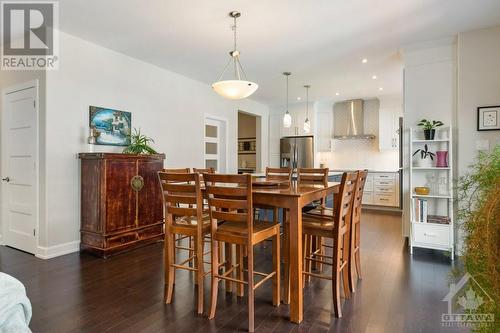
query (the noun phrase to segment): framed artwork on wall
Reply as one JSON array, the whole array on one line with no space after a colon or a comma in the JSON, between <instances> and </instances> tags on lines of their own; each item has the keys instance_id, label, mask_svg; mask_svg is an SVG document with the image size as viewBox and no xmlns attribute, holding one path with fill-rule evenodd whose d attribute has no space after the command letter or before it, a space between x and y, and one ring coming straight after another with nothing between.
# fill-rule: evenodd
<instances>
[{"instance_id":1,"label":"framed artwork on wall","mask_svg":"<svg viewBox=\"0 0 500 333\"><path fill-rule=\"evenodd\" d=\"M484 107L478 107L477 109L478 113L477 130L480 131L496 130L500 130L500 106L486 106Z\"/></svg>"},{"instance_id":2,"label":"framed artwork on wall","mask_svg":"<svg viewBox=\"0 0 500 333\"><path fill-rule=\"evenodd\" d=\"M125 146L130 145L131 123L131 113L129 112L94 106L89 106L89 127L95 129L97 135L94 143L100 145Z\"/></svg>"}]
</instances>

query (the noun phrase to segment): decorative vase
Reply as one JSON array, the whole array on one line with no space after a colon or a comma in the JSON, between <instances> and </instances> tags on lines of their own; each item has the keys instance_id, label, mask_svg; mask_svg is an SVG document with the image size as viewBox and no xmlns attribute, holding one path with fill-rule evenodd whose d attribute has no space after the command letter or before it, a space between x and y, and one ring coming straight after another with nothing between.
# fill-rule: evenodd
<instances>
[{"instance_id":1,"label":"decorative vase","mask_svg":"<svg viewBox=\"0 0 500 333\"><path fill-rule=\"evenodd\" d=\"M436 167L448 167L448 151L436 151L437 162L436 163Z\"/></svg>"},{"instance_id":2,"label":"decorative vase","mask_svg":"<svg viewBox=\"0 0 500 333\"><path fill-rule=\"evenodd\" d=\"M435 129L424 129L424 134L425 140L434 140L435 134Z\"/></svg>"}]
</instances>

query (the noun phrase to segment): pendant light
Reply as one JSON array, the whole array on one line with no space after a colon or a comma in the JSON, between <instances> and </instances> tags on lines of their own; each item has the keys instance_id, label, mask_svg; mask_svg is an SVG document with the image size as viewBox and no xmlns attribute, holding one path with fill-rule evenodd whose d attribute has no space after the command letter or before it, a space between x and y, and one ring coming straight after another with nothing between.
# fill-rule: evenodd
<instances>
[{"instance_id":1,"label":"pendant light","mask_svg":"<svg viewBox=\"0 0 500 333\"><path fill-rule=\"evenodd\" d=\"M283 72L283 74L286 78L286 110L285 114L283 118L283 125L285 128L289 128L291 127L291 123L292 121L291 116L289 112L288 103L289 98L288 97L289 90L288 87L288 83L289 77L291 74L291 72Z\"/></svg>"},{"instance_id":2,"label":"pendant light","mask_svg":"<svg viewBox=\"0 0 500 333\"><path fill-rule=\"evenodd\" d=\"M239 59L240 53L237 49L237 18L241 16L241 12L233 11L228 14L234 19L234 24L232 28L234 32L234 49L229 52L230 58L223 71L216 82L212 84L212 88L220 95L225 98L234 100L246 98L251 95L257 90L258 86L256 83L247 80L246 75L241 64ZM224 74L231 63L233 64L234 72L234 79L226 80L221 80Z\"/></svg>"},{"instance_id":3,"label":"pendant light","mask_svg":"<svg viewBox=\"0 0 500 333\"><path fill-rule=\"evenodd\" d=\"M304 85L304 86L306 89L306 118L303 127L305 133L309 133L311 128L309 117L308 108L309 104L308 91L309 91L310 85Z\"/></svg>"}]
</instances>

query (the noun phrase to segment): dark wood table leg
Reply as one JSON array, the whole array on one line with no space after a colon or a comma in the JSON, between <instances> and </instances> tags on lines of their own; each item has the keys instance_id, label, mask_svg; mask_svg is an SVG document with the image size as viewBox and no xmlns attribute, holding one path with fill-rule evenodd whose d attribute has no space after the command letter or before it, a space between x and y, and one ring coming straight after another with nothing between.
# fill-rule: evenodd
<instances>
[{"instance_id":1,"label":"dark wood table leg","mask_svg":"<svg viewBox=\"0 0 500 333\"><path fill-rule=\"evenodd\" d=\"M295 198L291 201L289 216L290 221L289 228L289 235L290 249L289 253L290 275L290 294L291 298L290 303L290 321L297 323L301 323L303 319L303 291L302 256L302 215L301 211L300 198Z\"/></svg>"}]
</instances>

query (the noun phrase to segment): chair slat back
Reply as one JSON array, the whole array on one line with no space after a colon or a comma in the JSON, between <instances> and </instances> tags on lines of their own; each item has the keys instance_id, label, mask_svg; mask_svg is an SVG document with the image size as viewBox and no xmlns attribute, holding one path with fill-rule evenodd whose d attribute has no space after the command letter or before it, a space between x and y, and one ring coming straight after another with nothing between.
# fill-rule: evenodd
<instances>
[{"instance_id":1,"label":"chair slat back","mask_svg":"<svg viewBox=\"0 0 500 333\"><path fill-rule=\"evenodd\" d=\"M356 182L356 186L354 194L352 212L352 224L359 223L361 215L362 203L364 188L368 173L368 170L358 170L358 177Z\"/></svg>"},{"instance_id":2,"label":"chair slat back","mask_svg":"<svg viewBox=\"0 0 500 333\"><path fill-rule=\"evenodd\" d=\"M217 231L218 222L226 221L231 222L246 223L247 232L250 242L253 232L252 188L251 175L249 174L240 175L212 174L205 173L203 176L204 177L206 192L208 199L209 211L211 220L212 234Z\"/></svg>"},{"instance_id":3,"label":"chair slat back","mask_svg":"<svg viewBox=\"0 0 500 333\"><path fill-rule=\"evenodd\" d=\"M354 172L347 172L343 173L341 182L339 190L339 193L334 196L335 200L334 205L335 219L334 223L335 225L334 232L339 233L335 236L341 236L339 230L345 227L345 231L344 233L349 231L351 220L351 215L353 203L353 198L355 194L356 186L356 182L358 178L358 171Z\"/></svg>"},{"instance_id":4,"label":"chair slat back","mask_svg":"<svg viewBox=\"0 0 500 333\"><path fill-rule=\"evenodd\" d=\"M329 168L297 168L297 180L299 185L319 185L328 186L328 176Z\"/></svg>"},{"instance_id":5,"label":"chair slat back","mask_svg":"<svg viewBox=\"0 0 500 333\"><path fill-rule=\"evenodd\" d=\"M203 205L203 200L200 182L199 175L195 173L175 173L159 171L158 175L161 188L165 212L165 218L167 226L176 225L182 225L191 224L191 221L195 220L200 233L201 233L203 221L202 215Z\"/></svg>"},{"instance_id":6,"label":"chair slat back","mask_svg":"<svg viewBox=\"0 0 500 333\"><path fill-rule=\"evenodd\" d=\"M190 173L190 168L166 168L162 170L162 172L171 173Z\"/></svg>"},{"instance_id":7,"label":"chair slat back","mask_svg":"<svg viewBox=\"0 0 500 333\"><path fill-rule=\"evenodd\" d=\"M274 168L266 167L266 179L269 180L277 180L282 181L282 180L291 182L292 173L292 169L290 168Z\"/></svg>"}]
</instances>

